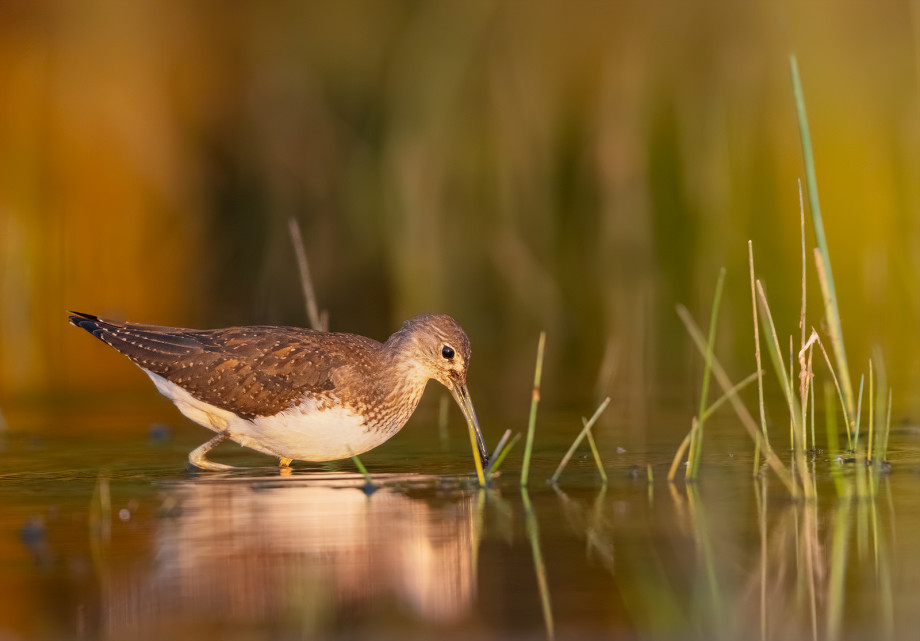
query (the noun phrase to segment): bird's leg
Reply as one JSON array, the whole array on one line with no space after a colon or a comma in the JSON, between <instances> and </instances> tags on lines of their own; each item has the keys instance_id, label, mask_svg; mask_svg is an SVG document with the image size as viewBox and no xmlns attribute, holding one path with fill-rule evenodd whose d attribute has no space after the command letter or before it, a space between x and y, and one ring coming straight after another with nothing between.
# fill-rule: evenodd
<instances>
[{"instance_id":1,"label":"bird's leg","mask_svg":"<svg viewBox=\"0 0 920 641\"><path fill-rule=\"evenodd\" d=\"M280 458L279 462L279 466L282 468L290 468L293 459L284 457L278 457Z\"/></svg>"},{"instance_id":2,"label":"bird's leg","mask_svg":"<svg viewBox=\"0 0 920 641\"><path fill-rule=\"evenodd\" d=\"M194 467L205 470L214 471L222 471L234 469L235 467L210 461L205 456L209 451L231 436L227 429L219 432L212 438L208 441L192 451L189 455L189 463Z\"/></svg>"}]
</instances>

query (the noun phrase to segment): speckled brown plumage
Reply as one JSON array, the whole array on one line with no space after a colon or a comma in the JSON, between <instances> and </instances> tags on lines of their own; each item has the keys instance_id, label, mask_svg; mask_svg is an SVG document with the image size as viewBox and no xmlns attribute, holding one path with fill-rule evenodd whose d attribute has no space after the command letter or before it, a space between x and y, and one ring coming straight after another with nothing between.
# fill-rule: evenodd
<instances>
[{"instance_id":1,"label":"speckled brown plumage","mask_svg":"<svg viewBox=\"0 0 920 641\"><path fill-rule=\"evenodd\" d=\"M470 354L469 339L460 327L450 316L430 314L410 319L384 343L357 335L316 331L292 327L257 326L207 330L186 329L112 321L81 313L71 313L70 322L94 335L149 373L162 393L170 397L187 416L231 439L285 459L307 451L290 442L289 430L309 428L291 428L284 417L294 411L305 425L326 415L355 416L345 423L363 426L363 433L380 433L380 437L356 437L343 423L341 440L325 426L322 438L330 442L319 451L310 450L311 460L326 460L356 438L366 447L383 441L403 426L417 405L428 380L434 378L449 388L474 428L482 455L487 454L465 383ZM219 409L231 413L246 423L228 427L226 421L215 414ZM179 387L196 401L183 400L157 380ZM212 409L188 406L200 400ZM205 446L195 464L211 446Z\"/></svg>"},{"instance_id":2,"label":"speckled brown plumage","mask_svg":"<svg viewBox=\"0 0 920 641\"><path fill-rule=\"evenodd\" d=\"M140 367L153 372L180 386L198 399L234 413L245 419L273 415L294 406L307 393L320 399L338 397L336 388L373 380L383 358L381 343L365 337L342 333L320 332L304 328L269 326L236 327L211 330L198 330L108 321L86 314L75 313L70 317L73 324L86 330L127 357ZM383 394L377 385L370 385L356 402L361 405L373 405L384 400L371 398Z\"/></svg>"}]
</instances>

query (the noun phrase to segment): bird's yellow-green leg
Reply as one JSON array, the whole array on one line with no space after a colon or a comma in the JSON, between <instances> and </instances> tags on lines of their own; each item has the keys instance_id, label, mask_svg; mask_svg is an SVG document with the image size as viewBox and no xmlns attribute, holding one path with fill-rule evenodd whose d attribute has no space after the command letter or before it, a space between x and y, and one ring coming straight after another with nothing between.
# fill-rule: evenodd
<instances>
[{"instance_id":1,"label":"bird's yellow-green leg","mask_svg":"<svg viewBox=\"0 0 920 641\"><path fill-rule=\"evenodd\" d=\"M189 455L189 464L200 469L212 471L223 471L237 469L233 466L214 462L207 459L205 454L231 436L225 419L219 416L212 414L208 414L209 421L217 434L211 439L194 450Z\"/></svg>"},{"instance_id":2,"label":"bird's yellow-green leg","mask_svg":"<svg viewBox=\"0 0 920 641\"><path fill-rule=\"evenodd\" d=\"M193 466L200 469L212 471L222 471L234 469L234 467L208 460L205 455L212 449L230 437L229 431L225 430L218 433L208 441L192 451L189 455L189 463Z\"/></svg>"}]
</instances>

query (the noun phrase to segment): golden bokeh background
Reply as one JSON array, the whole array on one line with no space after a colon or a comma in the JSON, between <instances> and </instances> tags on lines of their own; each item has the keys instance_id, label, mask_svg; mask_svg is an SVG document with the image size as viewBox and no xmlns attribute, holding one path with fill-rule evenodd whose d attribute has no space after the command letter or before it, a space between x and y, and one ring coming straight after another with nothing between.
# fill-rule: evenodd
<instances>
[{"instance_id":1,"label":"golden bokeh background","mask_svg":"<svg viewBox=\"0 0 920 641\"><path fill-rule=\"evenodd\" d=\"M796 334L800 268L798 185L802 164L789 73L789 53L798 55L810 117L822 204L851 366L860 372L875 345L882 349L901 416L917 410L920 280L920 2L479 2L292 2L244 3L89 0L81 3L7 1L0 11L0 406L40 403L76 392L129 390L149 385L144 376L65 323L67 309L167 325L307 324L287 220L296 216L303 230L321 304L328 309L332 328L384 338L406 317L429 310L453 314L474 341L472 388L479 405L526 397L538 330L549 331L547 378L558 402L578 402L612 391L627 414L670 393L693 398L700 365L672 309L678 301L705 317L719 266L729 268L718 350L738 379L753 369L746 245L751 238L782 334ZM817 284L810 264L810 323L822 323Z\"/></svg>"}]
</instances>

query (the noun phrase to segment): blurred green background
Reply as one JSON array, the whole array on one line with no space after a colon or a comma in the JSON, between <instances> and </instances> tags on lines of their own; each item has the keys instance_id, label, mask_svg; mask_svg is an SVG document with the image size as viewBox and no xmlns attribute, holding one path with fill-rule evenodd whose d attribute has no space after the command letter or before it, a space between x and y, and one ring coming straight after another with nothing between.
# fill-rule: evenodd
<instances>
[{"instance_id":1,"label":"blurred green background","mask_svg":"<svg viewBox=\"0 0 920 641\"><path fill-rule=\"evenodd\" d=\"M307 323L287 220L300 220L321 305L328 309L332 329L384 338L409 316L430 310L451 313L466 328L474 346L470 386L477 405L525 413L537 334L548 330L546 402L587 408L602 393L614 393L616 415L642 429L649 407L666 399L695 405L700 366L673 310L678 301L705 318L719 266L729 268L718 351L737 380L754 370L746 241L753 238L759 276L764 277L780 332L797 336L800 260L798 185L802 164L788 68L789 52L798 54L812 129L820 190L851 367L861 372L874 346L882 348L895 392L896 417L916 413L920 306L920 2L805 2L287 2L249 3L91 0L79 3L12 1L0 7L0 403L6 409L72 395L150 390L146 376L65 322L67 308L148 323L195 327ZM810 323L822 325L817 285L810 262Z\"/></svg>"}]
</instances>

